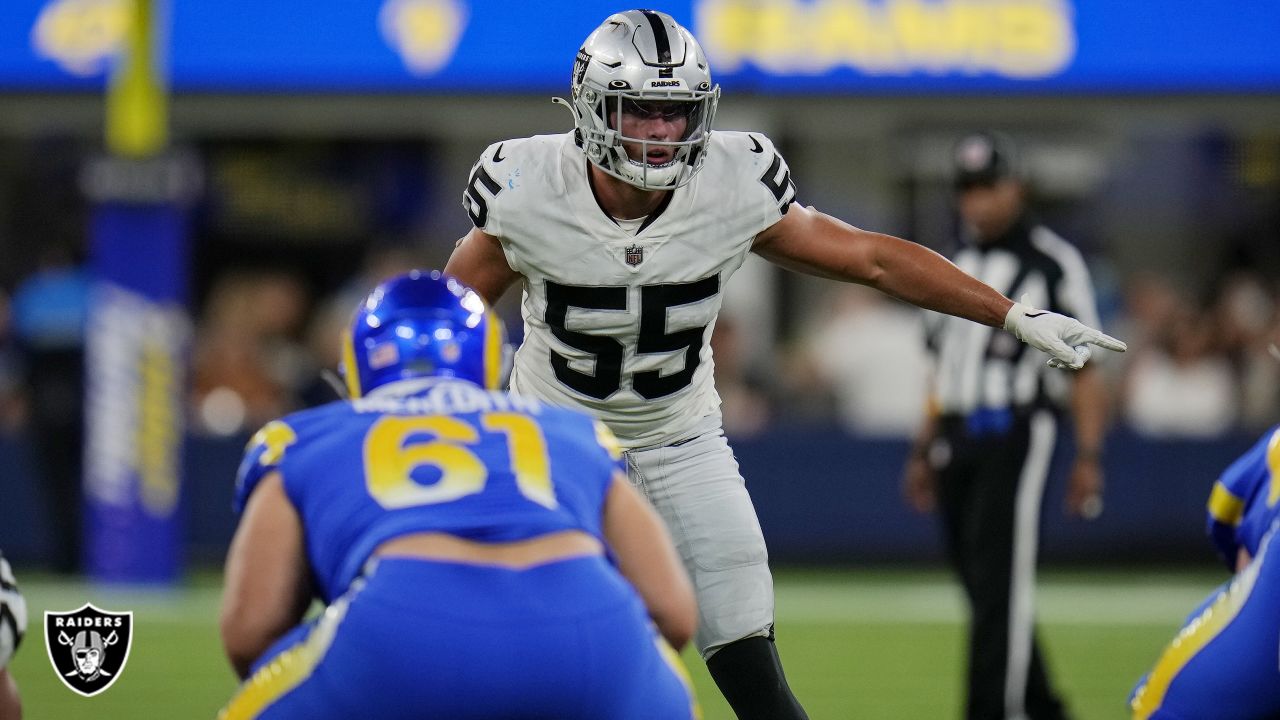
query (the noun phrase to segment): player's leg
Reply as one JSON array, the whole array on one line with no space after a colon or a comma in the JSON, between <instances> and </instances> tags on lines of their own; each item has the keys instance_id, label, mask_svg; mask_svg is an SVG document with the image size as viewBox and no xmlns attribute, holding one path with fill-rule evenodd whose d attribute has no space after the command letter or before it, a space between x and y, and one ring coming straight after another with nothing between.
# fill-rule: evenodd
<instances>
[{"instance_id":1,"label":"player's leg","mask_svg":"<svg viewBox=\"0 0 1280 720\"><path fill-rule=\"evenodd\" d=\"M944 430L945 453L941 453L945 459L939 466L934 467L937 477L938 508L947 559L955 573L967 598L972 602L973 589L972 570L972 543L966 542L971 531L975 490L972 469L971 452L967 439L961 434Z\"/></svg>"},{"instance_id":2,"label":"player's leg","mask_svg":"<svg viewBox=\"0 0 1280 720\"><path fill-rule=\"evenodd\" d=\"M718 686L740 719L768 718L774 720L807 717L788 686L773 640L773 585L761 528L734 456L722 434L716 430L675 446L628 453L630 477L663 517L694 584L699 607L699 628L694 640Z\"/></svg>"},{"instance_id":3,"label":"player's leg","mask_svg":"<svg viewBox=\"0 0 1280 720\"><path fill-rule=\"evenodd\" d=\"M991 557L992 549L1008 548L1008 534L996 530L1010 528L1012 490L1000 490L997 497L990 496L994 491L987 466L991 461L990 441L970 437L961 422L944 423L944 436L948 444L945 460L937 470L940 513L948 558L960 581L968 605L966 681L965 698L967 718L1002 717L1003 706L1002 695L1003 656L1006 636L1004 618L1007 577L991 578L991 567L1009 568L1006 556Z\"/></svg>"},{"instance_id":4,"label":"player's leg","mask_svg":"<svg viewBox=\"0 0 1280 720\"><path fill-rule=\"evenodd\" d=\"M1052 675L1040 641L1038 631L1033 629L1030 651L1031 655L1027 679L1025 700L1028 717L1034 720L1046 719L1050 720L1071 717L1065 703L1057 694L1052 685Z\"/></svg>"},{"instance_id":5,"label":"player's leg","mask_svg":"<svg viewBox=\"0 0 1280 720\"><path fill-rule=\"evenodd\" d=\"M975 486L964 540L969 564L969 581L972 618L969 659L969 717L973 719L1023 717L1051 719L1064 717L1064 710L1050 686L1035 638L1034 595L1043 492L1056 437L1056 424L1049 413L1036 413L1027 422L1018 421L1009 434L989 439L974 446L981 453L973 468Z\"/></svg>"},{"instance_id":6,"label":"player's leg","mask_svg":"<svg viewBox=\"0 0 1280 720\"><path fill-rule=\"evenodd\" d=\"M722 647L707 659L707 666L718 687L740 720L801 719L808 717L789 687L772 637L753 636L736 641Z\"/></svg>"},{"instance_id":7,"label":"player's leg","mask_svg":"<svg viewBox=\"0 0 1280 720\"><path fill-rule=\"evenodd\" d=\"M1018 633L1010 645L1010 663L1027 663L1023 684L1022 706L1031 720L1064 720L1071 717L1065 704L1054 689L1048 661L1040 642L1035 620L1035 599L1040 530L1042 524L1045 488L1047 484L1058 431L1057 419L1049 410L1035 411L1029 420L1029 436L1028 449L1018 480L1015 540L1015 552L1011 598L1015 604L1010 621L1011 634ZM1007 689L1006 700L1017 708L1017 685ZM1011 671L1010 678L1017 678Z\"/></svg>"},{"instance_id":8,"label":"player's leg","mask_svg":"<svg viewBox=\"0 0 1280 720\"><path fill-rule=\"evenodd\" d=\"M1280 520L1259 547L1259 555L1224 588L1216 591L1201 613L1190 619L1131 696L1130 704L1135 720L1186 720L1211 716L1217 720L1257 720L1280 717L1280 616L1276 611L1280 603Z\"/></svg>"},{"instance_id":9,"label":"player's leg","mask_svg":"<svg viewBox=\"0 0 1280 720\"><path fill-rule=\"evenodd\" d=\"M655 644L657 635L636 592L603 557L583 557L521 570L407 559L381 559L361 591L333 604L305 634L295 635L245 683L222 717L267 720L377 718L388 720L433 717L468 720L524 716L571 720L693 718L693 691Z\"/></svg>"},{"instance_id":10,"label":"player's leg","mask_svg":"<svg viewBox=\"0 0 1280 720\"><path fill-rule=\"evenodd\" d=\"M678 654L661 636L648 619L642 603L637 600L634 604L591 618L578 627L587 650L575 670L582 674L581 696L572 700L577 714L557 713L555 717L584 719L647 720L654 718L692 720L701 716L690 676Z\"/></svg>"},{"instance_id":11,"label":"player's leg","mask_svg":"<svg viewBox=\"0 0 1280 720\"><path fill-rule=\"evenodd\" d=\"M310 681L319 664L324 660L339 630L345 623L350 605L350 597L343 597L329 607L322 616L291 631L278 641L254 664L250 674L218 716L218 720L285 720L291 718L325 718L325 700L315 691L316 685Z\"/></svg>"}]
</instances>

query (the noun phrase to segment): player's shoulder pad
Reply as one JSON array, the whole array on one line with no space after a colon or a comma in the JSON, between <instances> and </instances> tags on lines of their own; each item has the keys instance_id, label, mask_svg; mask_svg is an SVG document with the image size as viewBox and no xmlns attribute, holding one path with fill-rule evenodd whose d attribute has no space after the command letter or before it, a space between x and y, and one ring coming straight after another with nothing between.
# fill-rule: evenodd
<instances>
[{"instance_id":1,"label":"player's shoulder pad","mask_svg":"<svg viewBox=\"0 0 1280 720\"><path fill-rule=\"evenodd\" d=\"M752 131L718 131L713 132L705 171L709 169L723 176L718 184L729 182L744 183L772 200L777 207L780 215L785 214L790 205L796 198L796 188L787 163L772 141L764 133Z\"/></svg>"},{"instance_id":2,"label":"player's shoulder pad","mask_svg":"<svg viewBox=\"0 0 1280 720\"><path fill-rule=\"evenodd\" d=\"M299 411L268 423L258 430L247 443L237 474L233 508L236 513L242 512L252 492L265 476L284 467L292 449L308 436L308 430L321 425L338 414L350 413L350 402L338 401L317 407Z\"/></svg>"},{"instance_id":3,"label":"player's shoulder pad","mask_svg":"<svg viewBox=\"0 0 1280 720\"><path fill-rule=\"evenodd\" d=\"M562 150L565 137L560 135L543 135L499 141L488 146L472 167L462 198L462 203L474 226L494 236L501 235L501 207L510 203L522 187L534 184L545 187L558 164L558 155Z\"/></svg>"},{"instance_id":4,"label":"player's shoulder pad","mask_svg":"<svg viewBox=\"0 0 1280 720\"><path fill-rule=\"evenodd\" d=\"M237 472L234 508L236 513L242 512L250 495L261 479L271 472L279 469L289 448L297 442L298 437L297 432L286 418L269 422L257 431L249 440Z\"/></svg>"},{"instance_id":5,"label":"player's shoulder pad","mask_svg":"<svg viewBox=\"0 0 1280 720\"><path fill-rule=\"evenodd\" d=\"M593 419L594 430L597 444L603 449L612 461L621 464L623 459L622 449L620 443L613 432L601 421L597 419Z\"/></svg>"},{"instance_id":6,"label":"player's shoulder pad","mask_svg":"<svg viewBox=\"0 0 1280 720\"><path fill-rule=\"evenodd\" d=\"M1234 570L1235 555L1240 542L1235 532L1254 503L1272 501L1274 495L1280 492L1280 478L1272 477L1272 468L1280 466L1280 425L1266 433L1248 450L1228 466L1214 483L1206 506L1207 530L1224 561Z\"/></svg>"},{"instance_id":7,"label":"player's shoulder pad","mask_svg":"<svg viewBox=\"0 0 1280 720\"><path fill-rule=\"evenodd\" d=\"M1219 494L1218 488L1222 488L1222 492L1239 500L1242 504L1246 504L1255 497L1264 493L1271 477L1271 467L1280 467L1280 425L1263 434L1253 446L1228 466L1222 473L1215 485L1214 493ZM1246 507L1241 507L1241 512L1247 511ZM1213 497L1209 505L1213 509Z\"/></svg>"}]
</instances>

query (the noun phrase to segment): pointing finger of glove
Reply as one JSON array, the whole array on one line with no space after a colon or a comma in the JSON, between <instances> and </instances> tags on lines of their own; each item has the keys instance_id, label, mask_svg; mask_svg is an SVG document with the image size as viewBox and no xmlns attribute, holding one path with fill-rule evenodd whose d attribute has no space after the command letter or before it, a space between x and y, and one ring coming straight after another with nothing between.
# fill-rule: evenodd
<instances>
[{"instance_id":1,"label":"pointing finger of glove","mask_svg":"<svg viewBox=\"0 0 1280 720\"><path fill-rule=\"evenodd\" d=\"M1127 349L1127 343L1095 330L1093 336L1087 341L1105 349L1124 353Z\"/></svg>"}]
</instances>

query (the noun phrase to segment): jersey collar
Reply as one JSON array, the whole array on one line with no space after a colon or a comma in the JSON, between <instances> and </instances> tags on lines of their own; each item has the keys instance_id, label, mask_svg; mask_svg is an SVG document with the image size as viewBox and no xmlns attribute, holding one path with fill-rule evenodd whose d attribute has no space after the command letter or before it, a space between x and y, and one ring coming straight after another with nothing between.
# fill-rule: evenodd
<instances>
[{"instance_id":1,"label":"jersey collar","mask_svg":"<svg viewBox=\"0 0 1280 720\"><path fill-rule=\"evenodd\" d=\"M655 222L663 213L670 204L678 188L672 190L668 190L660 203L643 221L636 233L638 235ZM603 206L597 191L590 161L585 160L585 169L588 186L599 210L607 218L616 226L618 222Z\"/></svg>"}]
</instances>

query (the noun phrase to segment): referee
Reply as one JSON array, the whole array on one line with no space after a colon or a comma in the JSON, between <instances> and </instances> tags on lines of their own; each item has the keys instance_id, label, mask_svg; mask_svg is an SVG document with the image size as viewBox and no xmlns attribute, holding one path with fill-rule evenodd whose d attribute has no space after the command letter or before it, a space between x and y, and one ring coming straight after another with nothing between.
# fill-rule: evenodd
<instances>
[{"instance_id":1,"label":"referee","mask_svg":"<svg viewBox=\"0 0 1280 720\"><path fill-rule=\"evenodd\" d=\"M970 608L966 717L970 720L1050 720L1069 717L1050 680L1048 668L1034 635L1034 588L1043 493L1063 407L1074 419L1076 449L1066 501L1067 514L1091 518L1101 511L1102 476L1099 461L1107 409L1103 383L1093 364L1074 372L1046 367L1043 356L994 328L933 314L927 321L929 350L935 362L928 414L904 470L904 492L909 503L922 513L940 507L948 556L963 586ZM1031 217L1026 208L1026 190L1012 141L1001 134L981 133L966 136L954 147L955 189L967 243L953 260L961 269L1025 304L1072 316L1091 327L1100 327L1090 277L1081 255L1073 246Z\"/></svg>"}]
</instances>

